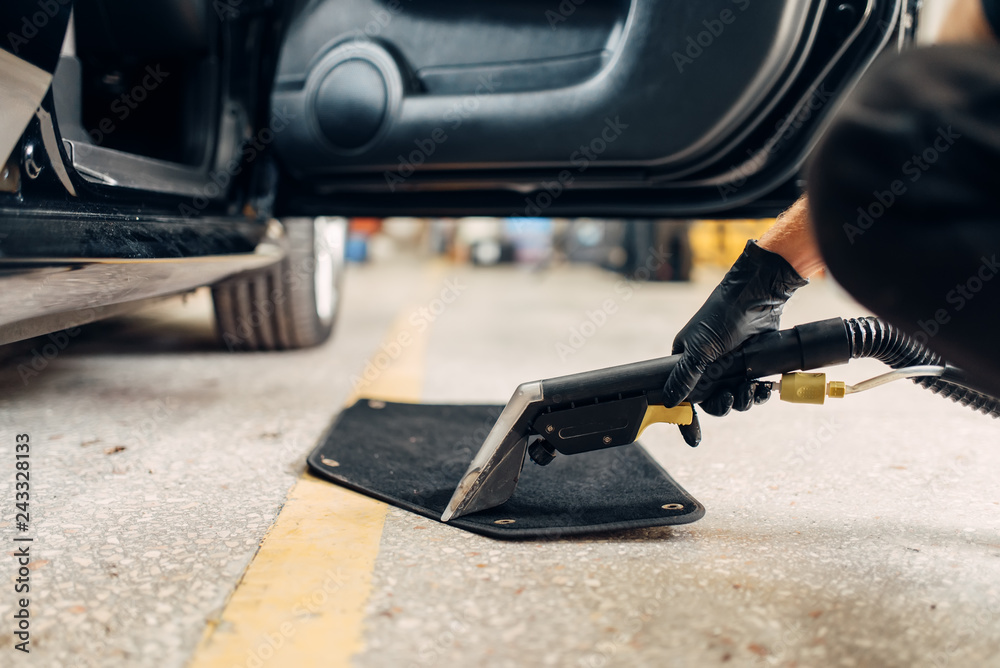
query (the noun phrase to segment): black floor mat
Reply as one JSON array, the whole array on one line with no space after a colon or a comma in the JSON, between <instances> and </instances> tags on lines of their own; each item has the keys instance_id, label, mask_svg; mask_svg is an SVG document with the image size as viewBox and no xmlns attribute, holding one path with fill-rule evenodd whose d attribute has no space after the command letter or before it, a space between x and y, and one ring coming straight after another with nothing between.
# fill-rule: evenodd
<instances>
[{"instance_id":1,"label":"black floor mat","mask_svg":"<svg viewBox=\"0 0 1000 668\"><path fill-rule=\"evenodd\" d=\"M316 475L438 521L454 490L503 406L479 405L430 405L391 403L362 399L341 413L324 441L309 455L308 464ZM526 538L557 537L605 531L689 523L703 517L705 508L685 491L637 444L571 456L559 456L545 468L526 461L514 496L502 506L452 520L451 525L496 538Z\"/></svg>"}]
</instances>

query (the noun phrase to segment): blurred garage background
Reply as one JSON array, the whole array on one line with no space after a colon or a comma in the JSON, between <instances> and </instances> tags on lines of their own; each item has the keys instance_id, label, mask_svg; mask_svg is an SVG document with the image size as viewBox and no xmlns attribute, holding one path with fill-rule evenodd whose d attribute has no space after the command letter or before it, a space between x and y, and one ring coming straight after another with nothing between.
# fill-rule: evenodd
<instances>
[{"instance_id":1,"label":"blurred garage background","mask_svg":"<svg viewBox=\"0 0 1000 668\"><path fill-rule=\"evenodd\" d=\"M774 220L600 220L596 219L498 218L428 219L410 218L356 218L350 220L347 247L347 261L357 263L388 261L404 256L447 258L455 262L481 266L516 264L532 270L565 264L590 264L639 281L690 281L694 272L702 268L727 269L738 256L749 238L758 238Z\"/></svg>"}]
</instances>

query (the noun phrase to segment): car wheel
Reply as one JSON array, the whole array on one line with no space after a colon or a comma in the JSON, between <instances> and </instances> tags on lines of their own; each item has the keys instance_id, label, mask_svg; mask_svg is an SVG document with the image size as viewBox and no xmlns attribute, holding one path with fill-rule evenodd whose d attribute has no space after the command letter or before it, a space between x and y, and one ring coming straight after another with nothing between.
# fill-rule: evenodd
<instances>
[{"instance_id":1,"label":"car wheel","mask_svg":"<svg viewBox=\"0 0 1000 668\"><path fill-rule=\"evenodd\" d=\"M240 274L214 286L212 290L218 335L223 345L230 351L277 350L305 348L318 345L327 340L332 332L340 304L347 226L345 218L290 218L282 221L284 232L282 240L287 255L281 262L266 269Z\"/></svg>"}]
</instances>

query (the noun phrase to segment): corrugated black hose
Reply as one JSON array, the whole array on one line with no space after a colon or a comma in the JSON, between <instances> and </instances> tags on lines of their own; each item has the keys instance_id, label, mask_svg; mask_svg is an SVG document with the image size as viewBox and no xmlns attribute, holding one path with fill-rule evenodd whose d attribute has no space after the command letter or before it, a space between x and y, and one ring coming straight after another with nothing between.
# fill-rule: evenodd
<instances>
[{"instance_id":1,"label":"corrugated black hose","mask_svg":"<svg viewBox=\"0 0 1000 668\"><path fill-rule=\"evenodd\" d=\"M1000 399L970 388L958 370L953 367L947 367L942 357L932 352L890 323L875 317L845 319L851 350L851 358L874 358L894 368L899 368L922 365L946 366L946 373L940 377L914 377L914 382L938 394L995 418L1000 418Z\"/></svg>"}]
</instances>

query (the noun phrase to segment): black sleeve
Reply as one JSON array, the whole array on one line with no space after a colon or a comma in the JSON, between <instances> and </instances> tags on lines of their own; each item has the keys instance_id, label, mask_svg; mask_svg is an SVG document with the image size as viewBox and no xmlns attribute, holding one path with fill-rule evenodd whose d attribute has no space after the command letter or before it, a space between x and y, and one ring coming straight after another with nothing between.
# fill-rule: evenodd
<instances>
[{"instance_id":1,"label":"black sleeve","mask_svg":"<svg viewBox=\"0 0 1000 668\"><path fill-rule=\"evenodd\" d=\"M1000 0L982 0L982 5L987 19L995 35L1000 39Z\"/></svg>"}]
</instances>

